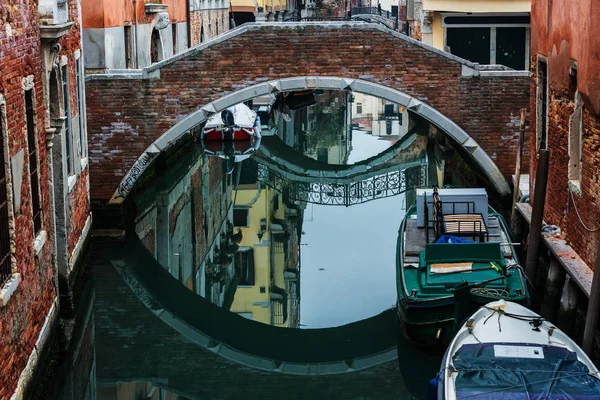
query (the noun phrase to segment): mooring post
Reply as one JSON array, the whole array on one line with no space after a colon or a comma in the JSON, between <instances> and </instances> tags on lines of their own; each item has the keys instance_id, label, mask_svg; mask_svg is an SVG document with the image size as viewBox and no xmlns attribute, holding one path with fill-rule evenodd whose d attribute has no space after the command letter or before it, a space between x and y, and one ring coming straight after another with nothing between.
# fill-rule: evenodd
<instances>
[{"instance_id":1,"label":"mooring post","mask_svg":"<svg viewBox=\"0 0 600 400\"><path fill-rule=\"evenodd\" d=\"M600 308L600 244L599 242L598 251L596 257L594 272L592 280L591 292L590 294L584 332L582 349L591 357L592 356L594 339L597 327Z\"/></svg>"},{"instance_id":2,"label":"mooring post","mask_svg":"<svg viewBox=\"0 0 600 400\"><path fill-rule=\"evenodd\" d=\"M575 315L579 294L579 289L568 274L566 276L565 282L560 301L560 305L557 318L557 325L562 331L568 335L572 335L575 321Z\"/></svg>"},{"instance_id":3,"label":"mooring post","mask_svg":"<svg viewBox=\"0 0 600 400\"><path fill-rule=\"evenodd\" d=\"M517 222L517 214L516 205L520 198L520 187L521 165L522 156L526 122L526 115L527 109L523 108L521 110L520 131L518 143L518 150L516 159L515 172L514 184L513 189L513 199L511 217L511 231L515 233Z\"/></svg>"},{"instance_id":4,"label":"mooring post","mask_svg":"<svg viewBox=\"0 0 600 400\"><path fill-rule=\"evenodd\" d=\"M556 258L552 257L549 265L548 276L544 293L544 299L541 308L541 315L548 320L552 321L556 319L560 302L561 294L565 279L565 272L561 264Z\"/></svg>"},{"instance_id":5,"label":"mooring post","mask_svg":"<svg viewBox=\"0 0 600 400\"><path fill-rule=\"evenodd\" d=\"M548 171L549 151L542 148L539 152L539 156L535 179L534 195L530 230L528 240L528 245L525 272L532 285L534 285L536 275L536 271L539 258L542 225L546 192Z\"/></svg>"}]
</instances>

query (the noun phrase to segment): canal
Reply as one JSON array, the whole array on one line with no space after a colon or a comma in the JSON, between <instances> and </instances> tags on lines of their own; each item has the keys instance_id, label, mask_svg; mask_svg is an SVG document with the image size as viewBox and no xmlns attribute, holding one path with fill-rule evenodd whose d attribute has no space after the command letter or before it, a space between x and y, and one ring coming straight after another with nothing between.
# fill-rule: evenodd
<instances>
[{"instance_id":1,"label":"canal","mask_svg":"<svg viewBox=\"0 0 600 400\"><path fill-rule=\"evenodd\" d=\"M442 352L414 348L405 342L396 325L396 246L398 229L407 208L415 202L415 188L449 185L457 187L487 187L491 204L502 209L502 202L467 159L442 132L400 106L367 95L343 91L310 91L259 97L248 104L260 117L262 139L254 143L210 143L199 140L199 126L181 145L157 161L138 182L125 207L123 231L95 231L93 239L90 270L82 282L77 313L72 324L60 328L57 365L42 383L38 398L104 399L370 398L424 399L429 381L437 372Z\"/></svg>"}]
</instances>

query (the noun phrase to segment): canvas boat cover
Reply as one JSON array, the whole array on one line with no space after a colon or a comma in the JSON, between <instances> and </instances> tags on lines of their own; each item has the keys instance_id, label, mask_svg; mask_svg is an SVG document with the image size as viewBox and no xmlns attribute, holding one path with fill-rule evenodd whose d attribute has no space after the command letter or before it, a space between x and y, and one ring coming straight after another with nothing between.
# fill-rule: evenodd
<instances>
[{"instance_id":1,"label":"canvas boat cover","mask_svg":"<svg viewBox=\"0 0 600 400\"><path fill-rule=\"evenodd\" d=\"M241 103L228 108L228 110L232 112L234 119L235 125L244 128L253 128L256 118L256 112L252 110L244 104ZM224 125L224 123L221 117L221 112L215 114L209 118L204 127L216 127Z\"/></svg>"},{"instance_id":2,"label":"canvas boat cover","mask_svg":"<svg viewBox=\"0 0 600 400\"><path fill-rule=\"evenodd\" d=\"M600 379L590 375L588 367L578 359L576 354L563 347L536 344L494 343L482 343L478 344L465 344L453 355L453 363L458 373L455 381L457 399L492 400L540 400L544 399L587 400L600 399ZM494 350L503 345L531 347L538 357L523 357L497 356Z\"/></svg>"}]
</instances>

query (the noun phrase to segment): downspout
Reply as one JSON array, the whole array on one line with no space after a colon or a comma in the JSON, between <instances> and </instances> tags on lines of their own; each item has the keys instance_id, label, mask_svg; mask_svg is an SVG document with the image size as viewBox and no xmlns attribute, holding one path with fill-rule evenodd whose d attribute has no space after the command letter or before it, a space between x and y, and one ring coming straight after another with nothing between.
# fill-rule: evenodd
<instances>
[{"instance_id":1,"label":"downspout","mask_svg":"<svg viewBox=\"0 0 600 400\"><path fill-rule=\"evenodd\" d=\"M187 22L186 20L187 30L187 48L191 48L191 13L190 8L191 8L190 4L190 0L186 0L186 16Z\"/></svg>"},{"instance_id":2,"label":"downspout","mask_svg":"<svg viewBox=\"0 0 600 400\"><path fill-rule=\"evenodd\" d=\"M138 67L138 51L137 30L137 0L133 0L133 5L134 17L133 21L134 27L134 58L134 68L137 69Z\"/></svg>"}]
</instances>

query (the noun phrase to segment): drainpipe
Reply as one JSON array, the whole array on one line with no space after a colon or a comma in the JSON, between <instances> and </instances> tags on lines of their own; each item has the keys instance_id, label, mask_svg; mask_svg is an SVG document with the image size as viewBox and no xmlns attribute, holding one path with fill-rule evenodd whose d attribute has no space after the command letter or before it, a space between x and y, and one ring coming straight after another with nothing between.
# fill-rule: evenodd
<instances>
[{"instance_id":1,"label":"drainpipe","mask_svg":"<svg viewBox=\"0 0 600 400\"><path fill-rule=\"evenodd\" d=\"M137 30L137 0L133 0L134 21L134 29L133 33L134 37L134 68L137 69L138 67L138 51Z\"/></svg>"},{"instance_id":2,"label":"drainpipe","mask_svg":"<svg viewBox=\"0 0 600 400\"><path fill-rule=\"evenodd\" d=\"M187 47L188 49L192 47L191 42L191 21L190 0L186 0L186 11L187 39Z\"/></svg>"}]
</instances>

